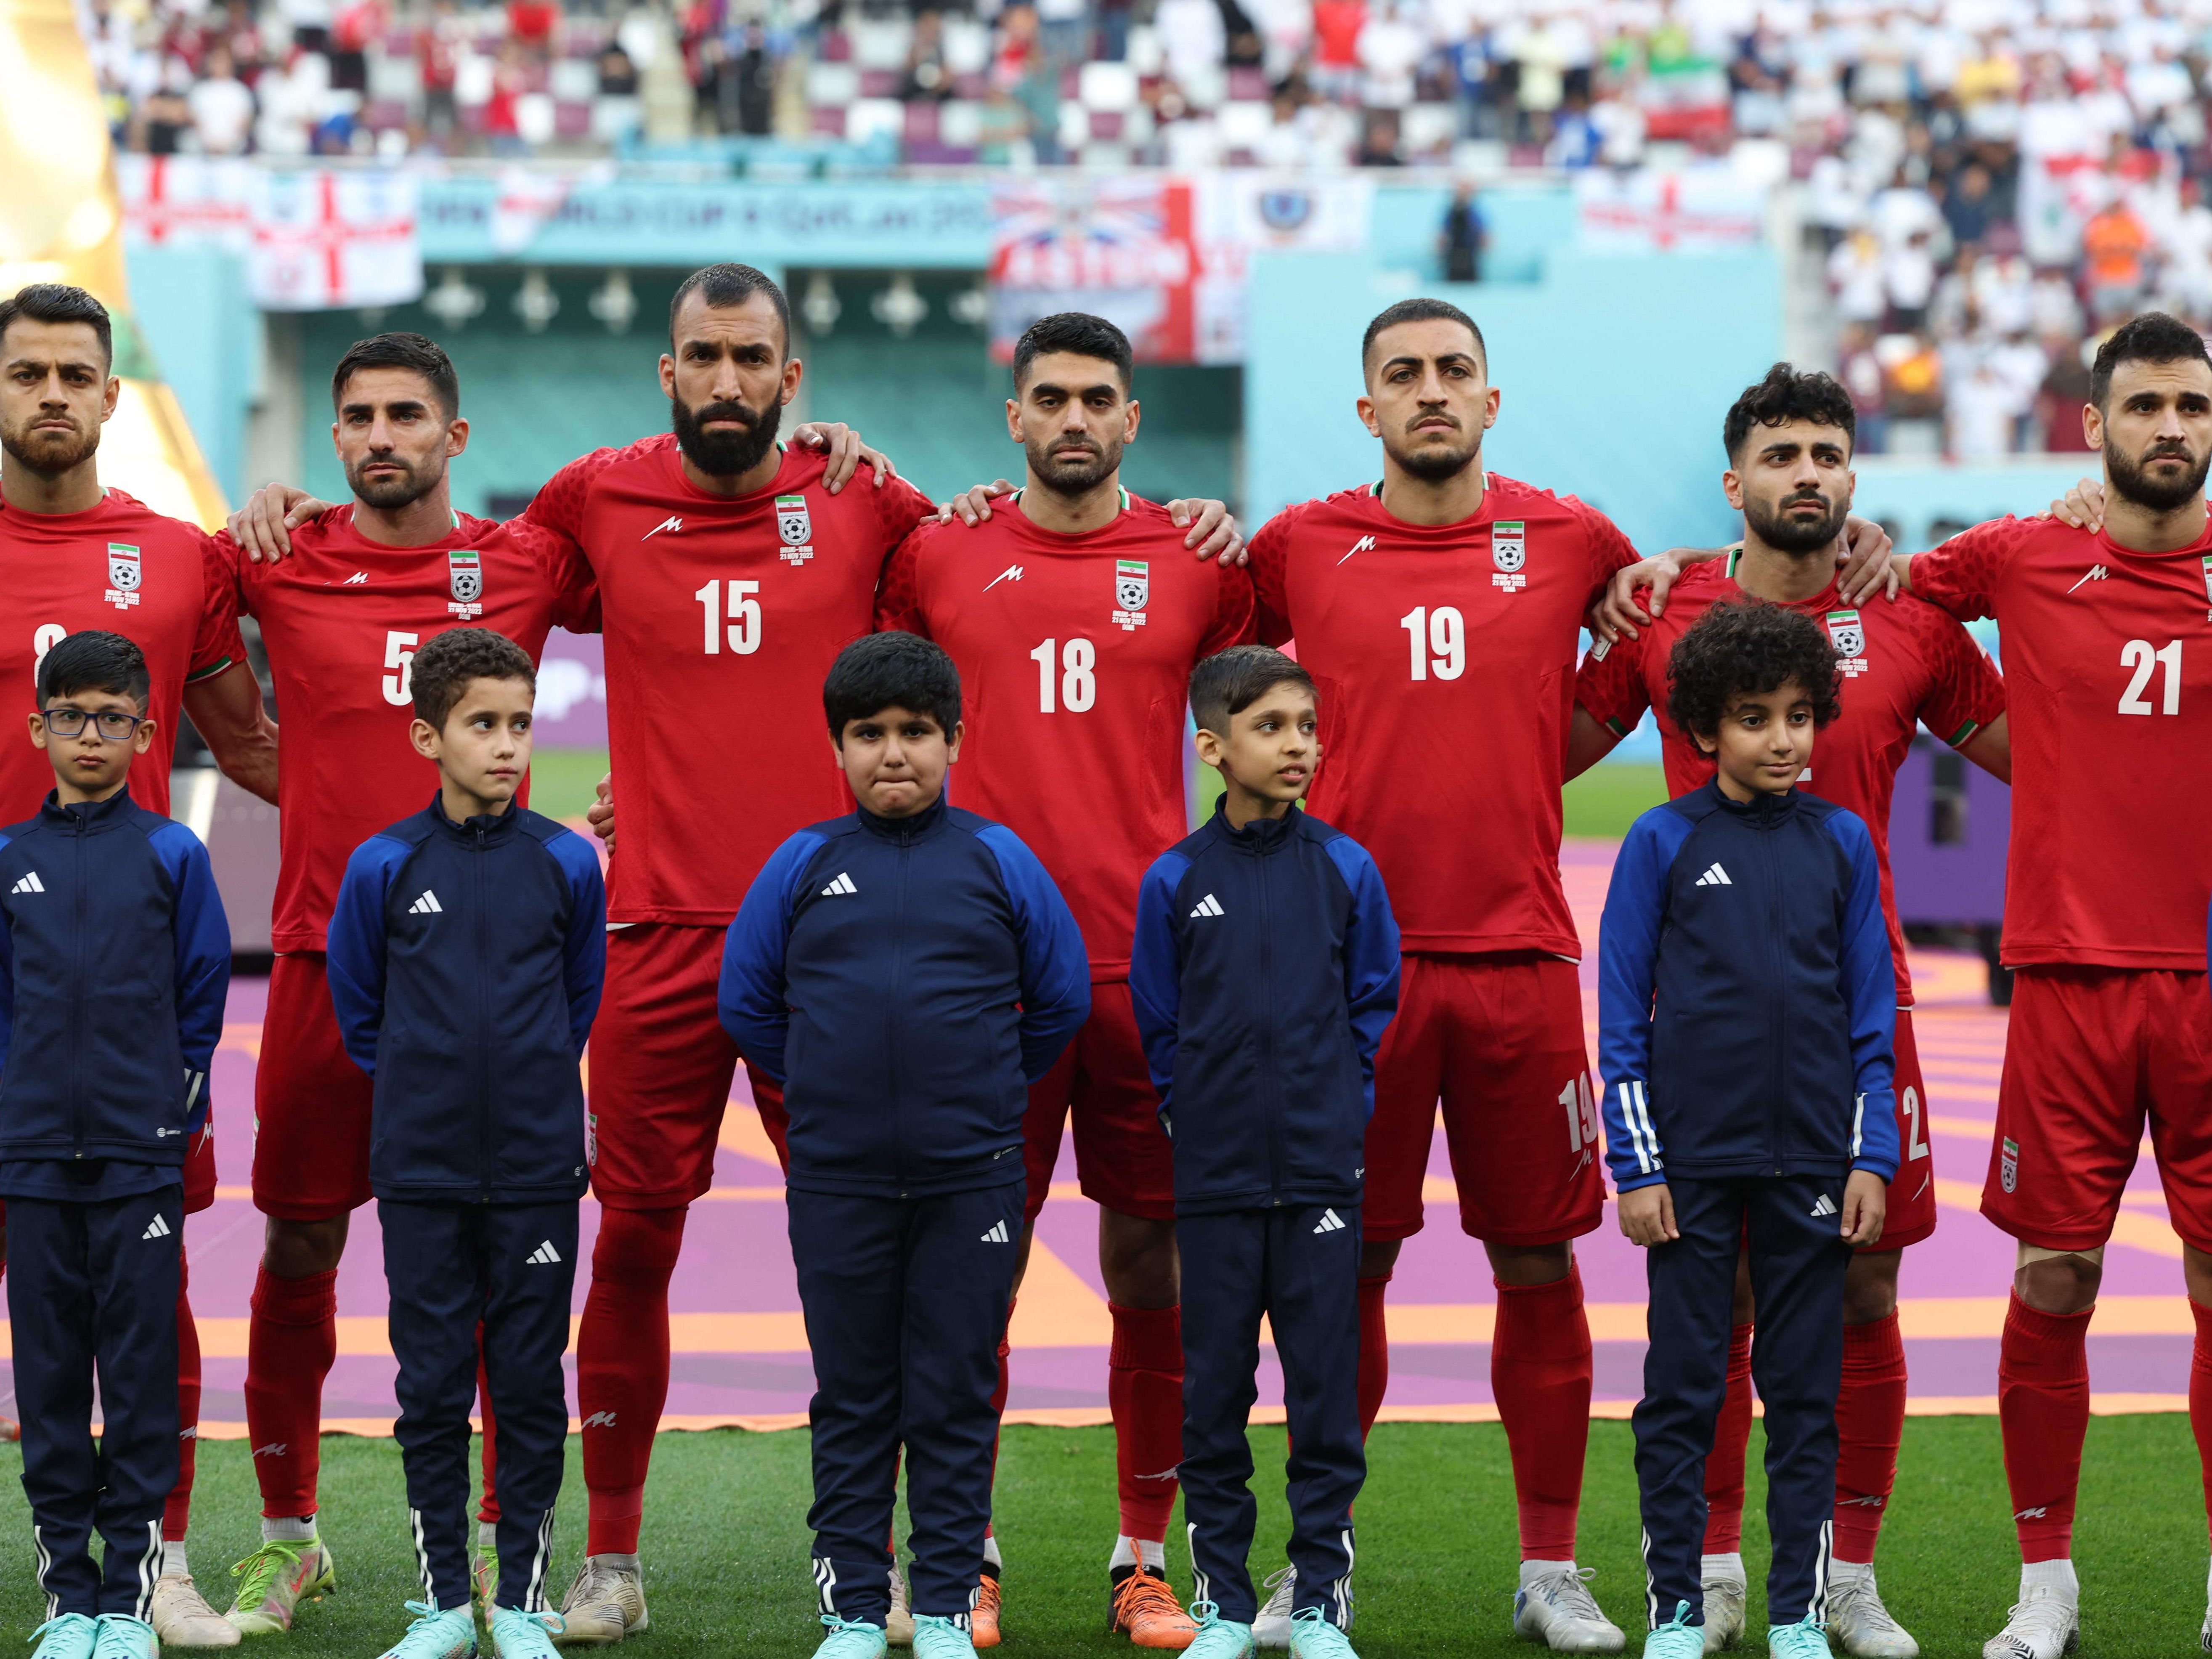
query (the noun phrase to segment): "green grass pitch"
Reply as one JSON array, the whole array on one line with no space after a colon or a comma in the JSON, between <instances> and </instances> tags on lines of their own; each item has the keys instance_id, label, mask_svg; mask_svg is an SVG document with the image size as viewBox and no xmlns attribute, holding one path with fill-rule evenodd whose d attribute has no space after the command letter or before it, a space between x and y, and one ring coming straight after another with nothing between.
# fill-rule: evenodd
<instances>
[{"instance_id":1,"label":"green grass pitch","mask_svg":"<svg viewBox=\"0 0 2212 1659\"><path fill-rule=\"evenodd\" d=\"M726 1432L664 1434L655 1452L644 1543L652 1630L632 1642L638 1659L805 1659L820 1632L809 1621L806 1435ZM1357 1646L1365 1659L1530 1654L1508 1629L1517 1549L1510 1467L1503 1432L1494 1425L1382 1425L1372 1436L1369 1485L1359 1505ZM2184 1416L2100 1417L2089 1428L2075 1553L2084 1582L2084 1651L2095 1657L2194 1652L2204 1606L2206 1528L2197 1454ZM1971 1659L2002 1622L2017 1582L1996 1419L1932 1417L1908 1421L1898 1491L1878 1559L1884 1596L1932 1659ZM1014 1427L1006 1431L995 1504L1007 1565L1008 1659L1131 1652L1103 1632L1104 1561L1115 1528L1111 1431ZM338 1559L339 1592L305 1608L290 1638L257 1638L248 1647L309 1659L374 1659L404 1627L401 1601L416 1592L397 1445L335 1436L323 1441L323 1528ZM1601 1601L1638 1646L1644 1618L1629 1426L1593 1423L1580 1551ZM257 1540L253 1476L244 1443L203 1443L191 1547L197 1577L218 1609L228 1603L227 1567ZM23 1634L38 1622L27 1518L16 1481L0 1482L0 1535L15 1540L15 1571L0 1576L6 1618ZM1279 1429L1253 1431L1261 1514L1255 1578L1278 1565L1285 1532ZM554 1576L564 1586L583 1547L583 1490L573 1437ZM1756 1587L1765 1551L1756 1432L1746 1552ZM1188 1591L1188 1562L1179 1539L1170 1539L1171 1575ZM1757 1589L1747 1650L1764 1649ZM5 1473L20 1468L12 1446L0 1455Z\"/></svg>"}]
</instances>

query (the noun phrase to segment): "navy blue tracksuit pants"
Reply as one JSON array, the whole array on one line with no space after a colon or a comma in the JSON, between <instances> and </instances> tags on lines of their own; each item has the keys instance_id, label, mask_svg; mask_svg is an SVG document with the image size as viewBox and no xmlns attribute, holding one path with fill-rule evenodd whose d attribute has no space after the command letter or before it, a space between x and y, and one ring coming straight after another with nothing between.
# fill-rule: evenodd
<instances>
[{"instance_id":1,"label":"navy blue tracksuit pants","mask_svg":"<svg viewBox=\"0 0 2212 1659\"><path fill-rule=\"evenodd\" d=\"M1705 1181L1669 1177L1679 1238L1646 1252L1650 1292L1644 1394L1634 1413L1650 1615L1655 1629L1686 1601L1688 1623L1702 1626L1701 1554L1707 1516L1704 1471L1724 1395L1738 1249L1747 1248L1758 1317L1752 1361L1753 1379L1765 1409L1767 1511L1772 1552L1767 1587L1769 1622L1774 1628L1813 1616L1825 1620L1838 1445L1835 1415L1843 1348L1842 1297L1850 1250L1840 1239L1843 1177L1804 1176Z\"/></svg>"},{"instance_id":2,"label":"navy blue tracksuit pants","mask_svg":"<svg viewBox=\"0 0 2212 1659\"><path fill-rule=\"evenodd\" d=\"M1365 1462L1358 1413L1359 1212L1356 1206L1297 1206L1176 1218L1183 1275L1184 1419L1181 1479L1198 1600L1213 1601L1224 1620L1249 1624L1259 1606L1247 1565L1257 1519L1247 1420L1256 1397L1259 1322L1263 1311L1270 1322L1283 1374L1290 1447L1285 1468L1292 1528L1287 1555L1297 1573L1294 1611L1316 1607L1341 1630L1352 1625L1352 1504L1364 1480Z\"/></svg>"},{"instance_id":3,"label":"navy blue tracksuit pants","mask_svg":"<svg viewBox=\"0 0 2212 1659\"><path fill-rule=\"evenodd\" d=\"M413 1537L427 1598L441 1609L468 1606L472 1590L469 1561L470 1410L477 1397L479 1344L494 1422L500 1509L498 1606L542 1611L568 1419L562 1357L567 1346L578 1233L577 1200L512 1206L385 1200L379 1205L389 1293L389 1338L398 1362L396 1437L401 1447Z\"/></svg>"},{"instance_id":4,"label":"navy blue tracksuit pants","mask_svg":"<svg viewBox=\"0 0 2212 1659\"><path fill-rule=\"evenodd\" d=\"M817 1382L811 1405L813 1570L823 1613L881 1626L888 1618L891 1529L901 1447L907 1468L912 1610L968 1624L981 1571L998 1419L993 1403L1024 1213L1024 1182L927 1197L900 1199L788 1190L789 1232Z\"/></svg>"},{"instance_id":5,"label":"navy blue tracksuit pants","mask_svg":"<svg viewBox=\"0 0 2212 1659\"><path fill-rule=\"evenodd\" d=\"M180 1185L149 1194L87 1203L15 1197L8 1203L6 1290L13 1333L15 1385L21 1426L22 1483L32 1514L40 1583L48 1615L119 1613L149 1620L153 1585L160 1571L161 1511L179 1474L176 1316L183 1219ZM95 1370L105 1428L96 1448L90 1431ZM95 1526L106 1544L104 1562L95 1568L88 1548Z\"/></svg>"}]
</instances>

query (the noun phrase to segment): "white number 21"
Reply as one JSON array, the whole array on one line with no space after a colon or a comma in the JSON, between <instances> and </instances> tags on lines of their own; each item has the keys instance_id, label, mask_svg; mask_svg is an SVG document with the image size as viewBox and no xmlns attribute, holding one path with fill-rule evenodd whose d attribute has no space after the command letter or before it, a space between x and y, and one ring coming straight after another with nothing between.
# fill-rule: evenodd
<instances>
[{"instance_id":1,"label":"white number 21","mask_svg":"<svg viewBox=\"0 0 2212 1659\"><path fill-rule=\"evenodd\" d=\"M2149 641L2138 639L2127 641L2121 653L2120 665L2135 671L2117 707L2119 714L2148 715L2154 713L2178 716L2180 694L2182 641L2176 640L2154 651ZM2149 700L2143 696L2155 671L2164 667L2161 707L2154 711Z\"/></svg>"}]
</instances>

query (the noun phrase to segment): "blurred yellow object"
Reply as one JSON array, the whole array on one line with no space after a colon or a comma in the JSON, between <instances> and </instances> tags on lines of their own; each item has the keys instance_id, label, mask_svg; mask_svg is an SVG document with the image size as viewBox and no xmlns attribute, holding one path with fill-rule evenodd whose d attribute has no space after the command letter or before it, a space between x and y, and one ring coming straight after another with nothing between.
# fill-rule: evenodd
<instances>
[{"instance_id":1,"label":"blurred yellow object","mask_svg":"<svg viewBox=\"0 0 2212 1659\"><path fill-rule=\"evenodd\" d=\"M130 316L119 199L114 180L110 139L92 65L69 0L0 0L0 295L35 282L67 282L89 289L108 307L115 319L115 371L123 382L118 408L103 432L99 468L103 483L126 491L162 513L220 528L227 506L171 391L163 382Z\"/></svg>"}]
</instances>

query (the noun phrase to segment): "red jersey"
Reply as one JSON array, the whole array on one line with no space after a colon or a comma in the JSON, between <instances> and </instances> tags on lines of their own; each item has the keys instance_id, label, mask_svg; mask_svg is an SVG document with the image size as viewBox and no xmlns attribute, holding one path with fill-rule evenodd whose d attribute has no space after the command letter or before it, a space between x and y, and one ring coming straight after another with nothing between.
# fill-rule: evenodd
<instances>
[{"instance_id":1,"label":"red jersey","mask_svg":"<svg viewBox=\"0 0 2212 1659\"><path fill-rule=\"evenodd\" d=\"M1888 848L1890 808L1896 775L1921 723L1956 747L2005 711L2004 684L1991 663L1957 621L1939 608L1906 597L1854 610L1844 607L1832 582L1820 595L1787 605L1824 625L1839 658L1841 716L1817 734L1813 761L1800 786L1857 814L1872 835L1880 868L1881 899L1891 939L1900 1008L1913 1004L1904 937L1895 910ZM1668 711L1668 663L1675 642L1715 604L1748 598L1732 576L1737 555L1693 566L1670 592L1664 614L1643 628L1641 638L1593 647L1577 677L1577 700L1592 716L1625 737L1649 708L1656 711L1669 793L1679 798L1713 777L1715 762L1675 726Z\"/></svg>"},{"instance_id":2,"label":"red jersey","mask_svg":"<svg viewBox=\"0 0 2212 1659\"><path fill-rule=\"evenodd\" d=\"M1994 617L2001 626L2014 764L2013 811L2002 951L2008 964L2066 963L2204 971L2207 900L2212 898L2212 786L2199 757L2212 752L2212 526L2192 547L2161 554L2137 552L2051 520L2004 519L1976 526L1911 561L1911 591L1966 618Z\"/></svg>"},{"instance_id":3,"label":"red jersey","mask_svg":"<svg viewBox=\"0 0 2212 1659\"><path fill-rule=\"evenodd\" d=\"M1069 903L1085 937L1094 979L1127 978L1139 884L1153 860L1188 835L1183 763L1188 675L1198 659L1249 636L1254 602L1246 573L1196 559L1163 507L1123 494L1123 510L1103 529L1068 536L1038 528L1014 502L1001 502L984 525L927 524L908 538L886 568L877 625L935 640L952 656L962 677L966 738L950 784L955 803L1006 824L1036 852Z\"/></svg>"},{"instance_id":4,"label":"red jersey","mask_svg":"<svg viewBox=\"0 0 2212 1659\"><path fill-rule=\"evenodd\" d=\"M537 661L552 624L592 632L598 627L590 571L557 537L458 514L452 535L430 546L393 548L370 540L356 530L349 504L333 507L292 532L292 554L276 564L251 562L225 534L217 539L238 586L240 606L258 619L274 680L279 732L280 862L272 920L272 947L277 951L319 951L349 858L364 840L421 808L439 785L436 766L415 752L406 733L414 716L410 666L416 647L436 634L458 626L486 626L510 637Z\"/></svg>"},{"instance_id":5,"label":"red jersey","mask_svg":"<svg viewBox=\"0 0 2212 1659\"><path fill-rule=\"evenodd\" d=\"M1364 845L1382 871L1407 951L1434 952L1540 951L1577 960L1581 948L1559 875L1564 763L1582 620L1614 572L1638 556L1615 526L1582 502L1492 474L1476 514L1444 527L1410 525L1389 515L1370 485L1284 510L1250 544L1261 638L1275 643L1295 636L1299 659L1319 684L1322 760L1309 803L1313 812Z\"/></svg>"},{"instance_id":6,"label":"red jersey","mask_svg":"<svg viewBox=\"0 0 2212 1659\"><path fill-rule=\"evenodd\" d=\"M158 514L120 490L109 489L100 505L82 514L39 514L0 507L0 592L4 592L7 620L0 628L0 685L16 714L14 740L0 739L0 823L15 823L33 816L55 782L51 762L24 736L23 716L39 707L35 689L36 665L51 646L70 633L97 629L122 634L141 647L152 681L147 714L158 724L153 746L132 763L128 790L138 805L160 814L170 811L170 774L184 685L246 661L227 568L207 535L193 524Z\"/></svg>"},{"instance_id":7,"label":"red jersey","mask_svg":"<svg viewBox=\"0 0 2212 1659\"><path fill-rule=\"evenodd\" d=\"M573 461L540 490L526 517L577 545L597 576L604 617L610 744L620 815L620 839L610 867L610 921L726 926L766 858L794 830L851 809L851 798L829 748L820 688L838 652L872 629L875 592L884 559L933 506L902 479L878 489L864 476L833 496L821 486L827 459L820 453L787 448L773 483L739 498L710 496L687 481L674 436L665 434Z\"/></svg>"}]
</instances>

